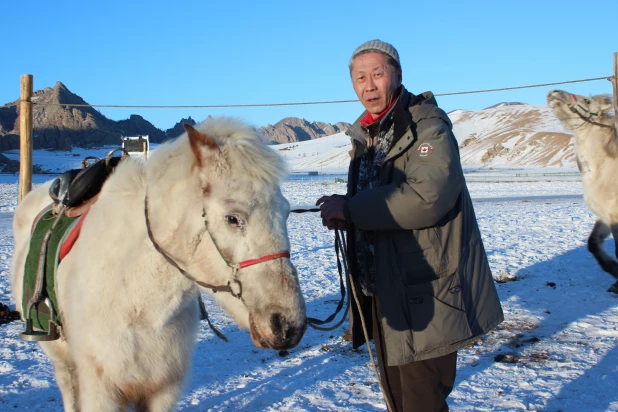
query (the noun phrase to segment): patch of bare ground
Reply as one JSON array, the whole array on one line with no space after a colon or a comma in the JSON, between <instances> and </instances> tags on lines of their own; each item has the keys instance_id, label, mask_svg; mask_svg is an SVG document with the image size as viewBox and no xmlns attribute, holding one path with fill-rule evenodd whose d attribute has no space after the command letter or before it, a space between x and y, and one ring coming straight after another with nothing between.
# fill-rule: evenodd
<instances>
[{"instance_id":1,"label":"patch of bare ground","mask_svg":"<svg viewBox=\"0 0 618 412\"><path fill-rule=\"evenodd\" d=\"M501 323L501 324L497 326L496 330L505 330L510 332L523 331L528 331L536 329L539 326L530 322L525 321L521 321L515 320L517 321L505 321Z\"/></svg>"},{"instance_id":2,"label":"patch of bare ground","mask_svg":"<svg viewBox=\"0 0 618 412\"><path fill-rule=\"evenodd\" d=\"M6 324L12 322L16 320L20 320L20 314L18 311L14 311L10 309L7 305L0 303L0 325Z\"/></svg>"},{"instance_id":3,"label":"patch of bare ground","mask_svg":"<svg viewBox=\"0 0 618 412\"><path fill-rule=\"evenodd\" d=\"M506 272L501 272L494 276L494 278L495 282L500 283L506 283L515 281L519 280L517 276L518 275L508 273Z\"/></svg>"}]
</instances>

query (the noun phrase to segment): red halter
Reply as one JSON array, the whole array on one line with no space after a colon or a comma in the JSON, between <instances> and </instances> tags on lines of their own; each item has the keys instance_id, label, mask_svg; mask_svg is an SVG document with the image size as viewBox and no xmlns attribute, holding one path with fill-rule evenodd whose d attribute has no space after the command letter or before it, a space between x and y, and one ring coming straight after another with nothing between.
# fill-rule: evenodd
<instances>
[{"instance_id":1,"label":"red halter","mask_svg":"<svg viewBox=\"0 0 618 412\"><path fill-rule=\"evenodd\" d=\"M282 258L291 258L289 251L282 252L271 254L260 257L256 259L251 259L243 261L238 263L238 268L243 268L264 262L271 260Z\"/></svg>"}]
</instances>

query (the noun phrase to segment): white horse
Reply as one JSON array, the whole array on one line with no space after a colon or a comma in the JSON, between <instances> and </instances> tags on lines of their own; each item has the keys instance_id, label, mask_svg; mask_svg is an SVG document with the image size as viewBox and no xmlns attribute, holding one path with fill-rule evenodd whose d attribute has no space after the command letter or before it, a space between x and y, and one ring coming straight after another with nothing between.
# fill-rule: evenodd
<instances>
[{"instance_id":1,"label":"white horse","mask_svg":"<svg viewBox=\"0 0 618 412\"><path fill-rule=\"evenodd\" d=\"M180 394L189 365L199 321L198 286L219 285L231 292L220 291L213 295L242 328L248 328L254 344L260 348L289 349L298 344L306 328L306 312L296 270L290 261L286 222L290 209L278 186L285 170L282 159L269 148L255 129L228 118L215 118L206 121L195 128L185 125L187 133L155 150L146 162L130 158L121 162L104 185L97 201L91 206L76 244L59 266L57 295L63 323L61 340L40 343L53 364L66 411L116 411L131 408L142 411L168 411L173 409ZM18 206L14 219L15 251L11 268L12 287L17 307L21 307L24 263L28 251L31 226L36 215L50 202L47 184L28 194Z\"/></svg>"},{"instance_id":2,"label":"white horse","mask_svg":"<svg viewBox=\"0 0 618 412\"><path fill-rule=\"evenodd\" d=\"M618 140L613 118L609 113L612 109L612 102L610 97L606 95L587 98L562 91L552 91L547 96L548 104L565 127L573 132L577 162L583 180L584 198L588 207L595 215L597 219L588 240L588 249L594 256L604 271L609 273L618 280L618 261L606 253L603 247L604 240L612 233L615 243L615 254L618 258ZM618 293L618 281L610 287L609 292Z\"/></svg>"}]
</instances>

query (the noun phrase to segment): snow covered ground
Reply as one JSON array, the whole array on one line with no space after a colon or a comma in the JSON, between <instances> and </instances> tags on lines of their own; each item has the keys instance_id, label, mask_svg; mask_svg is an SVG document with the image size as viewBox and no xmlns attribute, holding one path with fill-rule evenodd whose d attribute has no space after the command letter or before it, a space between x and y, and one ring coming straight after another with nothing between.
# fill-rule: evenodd
<instances>
[{"instance_id":1,"label":"snow covered ground","mask_svg":"<svg viewBox=\"0 0 618 412\"><path fill-rule=\"evenodd\" d=\"M605 291L614 281L601 270L586 249L585 240L595 220L582 201L581 182L555 181L547 182L469 183L495 279L502 281L497 285L507 319L496 330L459 354L456 386L448 399L452 411L617 411L618 404L618 299ZM207 301L212 319L230 339L229 344L217 339L204 322L201 326L190 374L177 410L188 411L350 411L386 410L365 349L355 351L342 337L347 324L332 332L320 332L309 329L300 344L283 357L276 352L255 349L246 331L237 330L231 319ZM0 410L62 411L61 398L53 377L53 368L37 345L19 340L22 324L14 322L0 327ZM317 214L299 214L290 216L289 225L293 261L298 268L309 316L324 318L334 310L339 294L332 233L322 229ZM0 184L0 302L13 303L10 296L8 266L13 251L11 220L15 205L15 184ZM293 205L312 205L320 195L345 192L343 183L284 183L284 193ZM494 362L498 355L513 355L514 363ZM613 251L613 240L607 240L606 247Z\"/></svg>"}]
</instances>

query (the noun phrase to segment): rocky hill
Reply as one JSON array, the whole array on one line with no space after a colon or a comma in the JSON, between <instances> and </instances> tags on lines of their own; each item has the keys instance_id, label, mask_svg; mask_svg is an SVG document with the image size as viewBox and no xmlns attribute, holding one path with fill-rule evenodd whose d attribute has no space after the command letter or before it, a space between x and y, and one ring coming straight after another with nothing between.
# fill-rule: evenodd
<instances>
[{"instance_id":1,"label":"rocky hill","mask_svg":"<svg viewBox=\"0 0 618 412\"><path fill-rule=\"evenodd\" d=\"M87 104L81 97L73 93L61 82L57 82L53 88L47 88L34 92L32 99L33 105L33 147L37 149L42 148L56 150L69 150L73 147L93 147L107 145L116 145L120 143L122 135L148 134L152 142L160 142L166 139L166 134L140 116L132 115L128 120L114 121L109 119L92 107L84 107L62 106L62 104ZM19 148L19 105L17 100L0 108L0 151Z\"/></svg>"},{"instance_id":2,"label":"rocky hill","mask_svg":"<svg viewBox=\"0 0 618 412\"><path fill-rule=\"evenodd\" d=\"M274 125L268 125L260 128L260 130L271 143L291 143L316 139L322 137L331 135L345 131L351 125L344 122L339 122L334 125L322 122L310 122L306 120L293 117L287 117L278 122Z\"/></svg>"},{"instance_id":3,"label":"rocky hill","mask_svg":"<svg viewBox=\"0 0 618 412\"><path fill-rule=\"evenodd\" d=\"M194 126L197 122L189 116L187 119L182 119L178 122L171 128L167 129L165 133L168 139L171 139L179 136L185 132L185 130L183 126L184 123Z\"/></svg>"},{"instance_id":4,"label":"rocky hill","mask_svg":"<svg viewBox=\"0 0 618 412\"><path fill-rule=\"evenodd\" d=\"M87 104L85 100L73 93L60 81L52 88L47 88L35 92L32 97L33 107L33 149L69 150L73 147L98 147L106 145L119 145L121 136L148 135L151 142L156 143L179 136L184 132L183 123L195 125L196 121L190 117L181 120L173 127L163 132L140 115L131 115L129 119L118 121L111 120L92 107L63 106L63 104ZM341 122L333 125L321 122L309 122L303 119L289 117L273 125L264 126L260 129L271 143L286 143L314 139L346 130L349 125ZM19 101L0 106L0 152L19 148Z\"/></svg>"}]
</instances>

